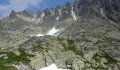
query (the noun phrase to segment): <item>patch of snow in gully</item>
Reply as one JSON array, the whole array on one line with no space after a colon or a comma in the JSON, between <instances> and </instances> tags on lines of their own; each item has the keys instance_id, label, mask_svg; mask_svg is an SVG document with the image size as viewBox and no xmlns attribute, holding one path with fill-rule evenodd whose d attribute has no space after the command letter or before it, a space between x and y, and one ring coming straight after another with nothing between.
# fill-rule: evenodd
<instances>
[{"instance_id":1,"label":"patch of snow in gully","mask_svg":"<svg viewBox=\"0 0 120 70\"><path fill-rule=\"evenodd\" d=\"M50 66L39 69L40 70L68 70L66 69L58 69L56 65L57 64L54 64L50 65Z\"/></svg>"},{"instance_id":2,"label":"patch of snow in gully","mask_svg":"<svg viewBox=\"0 0 120 70\"><path fill-rule=\"evenodd\" d=\"M61 30L55 28L54 26L51 30L50 30L45 34L34 34L29 37L35 37L33 36L39 37L47 35L53 36L57 36L59 33L57 33Z\"/></svg>"},{"instance_id":3,"label":"patch of snow in gully","mask_svg":"<svg viewBox=\"0 0 120 70\"><path fill-rule=\"evenodd\" d=\"M61 9L59 9L59 14L61 17L62 14Z\"/></svg>"},{"instance_id":4,"label":"patch of snow in gully","mask_svg":"<svg viewBox=\"0 0 120 70\"><path fill-rule=\"evenodd\" d=\"M48 31L47 35L54 35L55 37L55 35L59 30L60 29L56 29L55 27L53 28L52 29Z\"/></svg>"},{"instance_id":5,"label":"patch of snow in gully","mask_svg":"<svg viewBox=\"0 0 120 70\"><path fill-rule=\"evenodd\" d=\"M59 20L59 17L56 17L56 20Z\"/></svg>"},{"instance_id":6,"label":"patch of snow in gully","mask_svg":"<svg viewBox=\"0 0 120 70\"><path fill-rule=\"evenodd\" d=\"M75 13L73 10L73 8L72 6L71 14L76 21L77 19Z\"/></svg>"},{"instance_id":7,"label":"patch of snow in gully","mask_svg":"<svg viewBox=\"0 0 120 70\"><path fill-rule=\"evenodd\" d=\"M45 36L42 34L37 34L35 35L31 35L32 38L34 36L38 37Z\"/></svg>"},{"instance_id":8,"label":"patch of snow in gully","mask_svg":"<svg viewBox=\"0 0 120 70\"><path fill-rule=\"evenodd\" d=\"M43 12L41 17L43 18L45 15Z\"/></svg>"}]
</instances>

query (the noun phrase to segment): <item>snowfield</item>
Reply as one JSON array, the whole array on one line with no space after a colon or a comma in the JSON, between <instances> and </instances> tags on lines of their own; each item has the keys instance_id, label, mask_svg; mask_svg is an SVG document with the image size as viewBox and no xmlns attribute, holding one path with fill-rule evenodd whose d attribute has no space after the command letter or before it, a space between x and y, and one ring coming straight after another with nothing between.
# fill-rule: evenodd
<instances>
[{"instance_id":1,"label":"snowfield","mask_svg":"<svg viewBox=\"0 0 120 70\"><path fill-rule=\"evenodd\" d=\"M57 33L61 30L55 28L54 26L51 30L50 30L45 34L36 34L29 36L31 37L35 36L37 37L46 36L44 35L56 36L59 34Z\"/></svg>"},{"instance_id":2,"label":"snowfield","mask_svg":"<svg viewBox=\"0 0 120 70\"><path fill-rule=\"evenodd\" d=\"M66 69L58 69L56 65L57 64L54 64L50 65L50 66L39 69L40 70L68 70Z\"/></svg>"},{"instance_id":3,"label":"snowfield","mask_svg":"<svg viewBox=\"0 0 120 70\"><path fill-rule=\"evenodd\" d=\"M55 27L53 28L52 29L48 31L47 35L49 35L54 36L59 30L60 29L56 29Z\"/></svg>"}]
</instances>

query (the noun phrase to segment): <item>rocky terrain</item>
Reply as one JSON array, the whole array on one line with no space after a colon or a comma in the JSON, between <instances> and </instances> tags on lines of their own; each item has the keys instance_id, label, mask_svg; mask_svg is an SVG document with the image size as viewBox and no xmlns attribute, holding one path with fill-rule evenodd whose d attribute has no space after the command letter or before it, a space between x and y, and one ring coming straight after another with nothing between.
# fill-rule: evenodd
<instances>
[{"instance_id":1,"label":"rocky terrain","mask_svg":"<svg viewBox=\"0 0 120 70\"><path fill-rule=\"evenodd\" d=\"M21 12L14 12L16 11L12 10L10 16L6 18L0 20L0 70L40 70L45 67L52 65L50 64L55 64L59 69L74 70L120 70L120 0L75 0L74 4L67 3L63 6L59 6L55 8L47 9L41 12L35 13L37 14L32 14L25 10Z\"/></svg>"}]
</instances>

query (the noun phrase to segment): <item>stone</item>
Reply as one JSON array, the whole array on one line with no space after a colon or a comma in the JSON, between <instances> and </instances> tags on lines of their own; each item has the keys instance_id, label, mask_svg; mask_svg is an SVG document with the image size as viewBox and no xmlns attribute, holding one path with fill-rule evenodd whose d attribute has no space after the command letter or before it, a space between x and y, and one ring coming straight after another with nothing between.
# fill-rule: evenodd
<instances>
[{"instance_id":1,"label":"stone","mask_svg":"<svg viewBox=\"0 0 120 70\"><path fill-rule=\"evenodd\" d=\"M91 61L93 56L96 52L97 51L91 51L89 52L84 54L83 56L86 60Z\"/></svg>"},{"instance_id":2,"label":"stone","mask_svg":"<svg viewBox=\"0 0 120 70\"><path fill-rule=\"evenodd\" d=\"M75 60L74 61L72 65L72 68L76 70L79 70L85 67L85 63L81 60L77 60L79 59Z\"/></svg>"},{"instance_id":3,"label":"stone","mask_svg":"<svg viewBox=\"0 0 120 70\"><path fill-rule=\"evenodd\" d=\"M32 68L37 69L41 69L39 68L45 67L45 61L42 53L37 53L35 57L31 59L30 66L31 64Z\"/></svg>"},{"instance_id":4,"label":"stone","mask_svg":"<svg viewBox=\"0 0 120 70\"><path fill-rule=\"evenodd\" d=\"M94 70L96 69L90 68L85 69L88 70Z\"/></svg>"}]
</instances>

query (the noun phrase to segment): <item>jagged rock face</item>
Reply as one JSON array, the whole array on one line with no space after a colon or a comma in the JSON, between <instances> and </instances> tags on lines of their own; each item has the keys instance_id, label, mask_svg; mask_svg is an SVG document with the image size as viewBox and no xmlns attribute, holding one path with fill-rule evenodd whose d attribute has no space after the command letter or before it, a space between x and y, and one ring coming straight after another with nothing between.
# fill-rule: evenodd
<instances>
[{"instance_id":1,"label":"jagged rock face","mask_svg":"<svg viewBox=\"0 0 120 70\"><path fill-rule=\"evenodd\" d=\"M10 14L9 18L16 18L16 14L14 10L12 10Z\"/></svg>"},{"instance_id":2,"label":"jagged rock face","mask_svg":"<svg viewBox=\"0 0 120 70\"><path fill-rule=\"evenodd\" d=\"M63 21L64 20L70 18L68 17L72 17L71 13L72 7L73 6L69 3L65 4L63 7L59 7L61 6L54 8L56 9L51 8L53 9L47 9L45 10L41 13L42 12L38 13L38 17L42 16L43 17L45 18L42 18L46 21L53 22L51 21L56 21L56 19L59 20ZM43 14L44 14L45 15L43 15Z\"/></svg>"},{"instance_id":3,"label":"jagged rock face","mask_svg":"<svg viewBox=\"0 0 120 70\"><path fill-rule=\"evenodd\" d=\"M40 68L48 66L54 63L56 64L58 68L68 69L73 70L94 70L101 69L108 70L110 69L115 70L119 70L120 62L120 25L119 27L120 20L119 22L120 16L120 4L119 6L120 1L118 0L76 0L74 4L72 4L68 3L63 6L59 6L55 8L47 9L43 11L36 14L32 14L26 11L20 12L16 12L12 11L9 17L0 21L0 51L2 51L0 57L0 65L4 61L16 58L22 58L12 61L14 62L10 62L15 68L14 69L16 70L16 68L20 69L20 68L24 69L28 68L28 70L40 69ZM8 53L12 53L9 51L13 51L12 55L13 57L8 56ZM24 49L21 53L20 48ZM17 61L17 65L16 64L12 63ZM3 67L4 66L6 66L5 61ZM25 57L21 57L22 54ZM53 36L48 36L48 35L52 35ZM34 55L34 57L30 56ZM27 65L26 63L27 60Z\"/></svg>"},{"instance_id":4,"label":"jagged rock face","mask_svg":"<svg viewBox=\"0 0 120 70\"><path fill-rule=\"evenodd\" d=\"M29 17L33 17L34 16L27 11L25 10L21 12L16 13L19 14Z\"/></svg>"},{"instance_id":5,"label":"jagged rock face","mask_svg":"<svg viewBox=\"0 0 120 70\"><path fill-rule=\"evenodd\" d=\"M89 16L91 19L90 15L91 16L95 17L96 16L100 17L102 13L103 14L106 14L103 16L105 16L111 20L115 22L120 23L119 19L120 21L120 4L119 6L120 1L118 0L78 0L77 2L76 0L75 7L77 8L75 8L78 14L80 15Z\"/></svg>"},{"instance_id":6,"label":"jagged rock face","mask_svg":"<svg viewBox=\"0 0 120 70\"><path fill-rule=\"evenodd\" d=\"M106 0L105 4L106 2L107 4L108 5L104 4L106 5L105 9L107 16L106 14L107 17L115 22L120 23L120 0L109 0L109 2Z\"/></svg>"}]
</instances>

